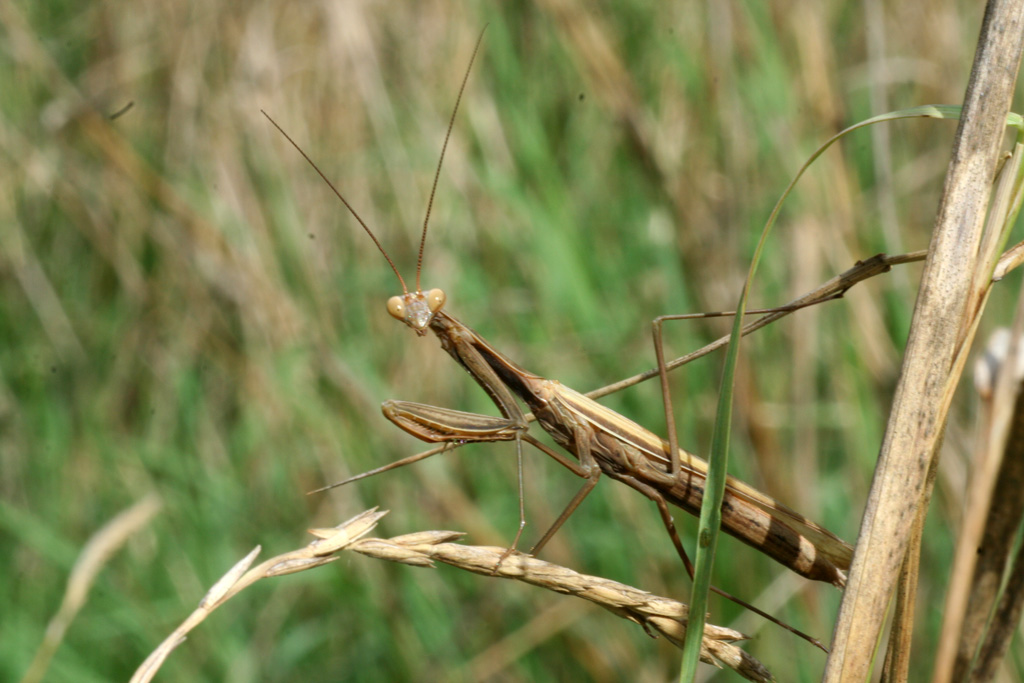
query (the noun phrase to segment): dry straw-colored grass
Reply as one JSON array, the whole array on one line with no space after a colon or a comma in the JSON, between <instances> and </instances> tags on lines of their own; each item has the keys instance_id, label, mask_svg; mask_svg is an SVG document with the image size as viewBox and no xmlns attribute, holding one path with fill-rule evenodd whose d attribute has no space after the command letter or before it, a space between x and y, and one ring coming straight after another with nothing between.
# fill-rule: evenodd
<instances>
[{"instance_id":1,"label":"dry straw-colored grass","mask_svg":"<svg viewBox=\"0 0 1024 683\"><path fill-rule=\"evenodd\" d=\"M505 548L468 546L451 542L462 536L460 531L427 531L408 534L388 539L364 538L386 513L369 510L333 528L312 530L318 539L307 546L269 559L254 567L250 567L260 551L258 547L240 561L209 590L196 609L147 659L132 678L132 683L141 683L152 680L165 660L184 640L185 636L228 600L259 580L308 570L339 560L337 553L347 550L375 558L418 567L432 567L438 562L485 576L511 579L592 602L621 617L639 625L650 635L660 634L679 647L685 639L688 611L685 604L599 577L584 575L567 568L518 554L505 557ZM747 637L734 630L710 625L705 628L701 660L719 667L727 667L751 682L775 680L764 666L732 643Z\"/></svg>"}]
</instances>

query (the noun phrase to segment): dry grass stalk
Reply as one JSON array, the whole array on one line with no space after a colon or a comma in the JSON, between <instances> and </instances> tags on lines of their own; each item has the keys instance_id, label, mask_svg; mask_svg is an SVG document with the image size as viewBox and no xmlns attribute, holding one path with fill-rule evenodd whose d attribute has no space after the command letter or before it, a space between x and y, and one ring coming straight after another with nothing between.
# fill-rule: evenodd
<instances>
[{"instance_id":1,"label":"dry grass stalk","mask_svg":"<svg viewBox=\"0 0 1024 683\"><path fill-rule=\"evenodd\" d=\"M1001 598L997 604L985 639L982 643L970 674L969 681L990 681L995 679L997 671L1009 649L1010 642L1018 629L1024 612L1024 548L1018 550Z\"/></svg>"},{"instance_id":2,"label":"dry grass stalk","mask_svg":"<svg viewBox=\"0 0 1024 683\"><path fill-rule=\"evenodd\" d=\"M1009 642L1019 623L1023 595L1021 556L1012 557L1014 542L1024 514L1024 502L1019 494L1024 485L1024 396L1020 393L1024 355L1021 341L1024 336L1024 311L1019 307L1012 332L1007 334L992 401L990 452L983 456L994 483L985 491L989 496L980 506L986 518L980 539L963 539L972 559L976 559L954 674L954 680L991 680L995 668L1005 655ZM1009 571L1009 577L1004 587L1000 585Z\"/></svg>"},{"instance_id":3,"label":"dry grass stalk","mask_svg":"<svg viewBox=\"0 0 1024 683\"><path fill-rule=\"evenodd\" d=\"M972 470L971 488L951 580L935 677L937 681L960 680L989 680L982 674L1005 655L1006 630L1000 627L1001 615L1011 615L1019 611L1021 597L1012 577L1004 590L1001 584L1008 570L1019 572L1011 563L1014 542L1024 511L1024 502L1019 495L1024 477L1024 398L1020 394L1022 359L1020 341L1024 327L1024 315L1018 310L1014 331L1000 330L991 340L985 356L979 362L976 382L986 406L982 435ZM1010 623L1009 634L1015 630L1017 619Z\"/></svg>"},{"instance_id":4,"label":"dry grass stalk","mask_svg":"<svg viewBox=\"0 0 1024 683\"><path fill-rule=\"evenodd\" d=\"M960 343L949 374L949 379L938 402L941 414L946 412L952 403L956 387L966 365L970 350L993 285L992 274L1008 256L998 254L1020 208L1017 185L1024 149L1019 143L999 172L978 251L977 264L967 299L966 314L960 330ZM889 643L883 680L904 680L909 672L916 594L919 577L919 556L925 518L938 464L937 458L932 458L921 503L918 509L899 581L893 630ZM983 524L989 505L994 472L979 468L974 472L972 486L978 489L969 497L967 520L961 532L959 564L954 565L946 619L945 640L958 630L966 604L957 604L957 598L973 573L975 551L980 541ZM938 681L946 680L957 648L954 640L950 640L948 651L940 647L935 672ZM1001 450L1006 440L1006 428L991 437L992 447ZM991 458L989 464L998 465L998 458ZM1000 391L1005 395L1009 389L1007 384Z\"/></svg>"},{"instance_id":5,"label":"dry grass stalk","mask_svg":"<svg viewBox=\"0 0 1024 683\"><path fill-rule=\"evenodd\" d=\"M339 557L333 554L346 547L373 529L377 521L387 513L373 509L364 512L333 529L330 538L321 538L300 549L276 556L249 570L249 568L262 549L258 546L220 578L201 600L197 609L162 642L134 673L131 683L143 683L153 679L163 662L172 651L184 641L186 635L208 617L212 612L246 587L262 579L303 571L335 561Z\"/></svg>"},{"instance_id":6,"label":"dry grass stalk","mask_svg":"<svg viewBox=\"0 0 1024 683\"><path fill-rule=\"evenodd\" d=\"M310 530L318 539L303 548L274 557L250 569L261 548L256 548L224 575L201 600L197 609L159 645L134 674L131 683L143 683L152 679L168 655L184 641L186 635L234 595L259 580L314 568L335 561L340 550L351 550L370 557L416 566L431 567L438 562L486 576L514 579L560 593L588 600L623 618L638 624L654 638L658 632L680 647L686 634L688 608L685 604L610 580L578 573L570 569L523 555L513 555L497 566L505 548L468 546L450 542L464 534L453 531L424 531L387 539L363 538L387 512L374 509L365 512L334 528ZM705 626L701 660L718 667L728 667L750 681L773 681L773 676L760 662L733 643L747 638L742 633L725 627Z\"/></svg>"},{"instance_id":7,"label":"dry grass stalk","mask_svg":"<svg viewBox=\"0 0 1024 683\"><path fill-rule=\"evenodd\" d=\"M148 524L161 507L159 499L153 495L149 495L118 514L94 534L84 546L70 572L61 604L47 626L43 641L37 650L32 662L22 679L22 683L34 683L43 679L53 656L60 644L69 626L85 602L98 574L115 552L123 546L132 535Z\"/></svg>"},{"instance_id":8,"label":"dry grass stalk","mask_svg":"<svg viewBox=\"0 0 1024 683\"><path fill-rule=\"evenodd\" d=\"M506 548L483 546L470 546L448 542L463 535L459 532L431 531L388 539L366 539L352 546L351 550L373 557L420 566L431 566L435 561L482 575L512 579L590 601L621 617L640 625L650 634L660 633L680 648L686 635L688 608L686 604L607 579L578 573L570 569L521 554L511 556L497 565ZM749 680L773 680L771 675L762 664L732 643L747 637L737 631L719 626L706 626L702 648L702 661L720 667L724 664Z\"/></svg>"},{"instance_id":9,"label":"dry grass stalk","mask_svg":"<svg viewBox=\"0 0 1024 683\"><path fill-rule=\"evenodd\" d=\"M903 367L862 526L846 594L840 612L824 680L867 680L897 575L908 550L915 552L913 526L929 499L932 466L943 432L949 404L948 397L959 376L958 356L971 339L979 309L969 307L983 256L979 251L993 174L1021 56L1021 1L1015 0L989 2L974 64L915 311Z\"/></svg>"}]
</instances>

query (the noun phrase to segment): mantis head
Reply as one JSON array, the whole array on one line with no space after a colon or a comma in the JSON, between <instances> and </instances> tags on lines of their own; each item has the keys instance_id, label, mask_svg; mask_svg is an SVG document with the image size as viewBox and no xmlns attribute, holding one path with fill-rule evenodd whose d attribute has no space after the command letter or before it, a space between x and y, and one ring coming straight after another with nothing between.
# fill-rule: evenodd
<instances>
[{"instance_id":1,"label":"mantis head","mask_svg":"<svg viewBox=\"0 0 1024 683\"><path fill-rule=\"evenodd\" d=\"M447 295L440 289L433 289L423 292L420 286L420 280L429 221L443 161L461 99L474 61L479 50L483 35L481 31L461 83L442 147L434 177L423 225L417 262L415 291L410 292L398 269L377 237L334 185L299 145L264 111L264 115L273 125L304 158L340 200L369 236L387 261L402 287L404 295L390 297L387 305L389 314L412 328L421 336L426 335L426 329L445 303Z\"/></svg>"},{"instance_id":2,"label":"mantis head","mask_svg":"<svg viewBox=\"0 0 1024 683\"><path fill-rule=\"evenodd\" d=\"M405 323L421 336L426 334L426 329L435 315L443 306L446 300L446 296L442 289L432 289L425 292L421 291L409 292L399 296L392 296L387 303L387 310L391 316Z\"/></svg>"}]
</instances>

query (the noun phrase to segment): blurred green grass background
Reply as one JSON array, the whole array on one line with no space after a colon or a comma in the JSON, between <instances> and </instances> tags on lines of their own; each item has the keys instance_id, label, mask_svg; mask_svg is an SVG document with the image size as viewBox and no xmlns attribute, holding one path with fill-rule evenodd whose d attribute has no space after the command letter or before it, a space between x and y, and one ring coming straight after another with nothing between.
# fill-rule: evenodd
<instances>
[{"instance_id":1,"label":"blurred green grass background","mask_svg":"<svg viewBox=\"0 0 1024 683\"><path fill-rule=\"evenodd\" d=\"M307 497L304 492L423 449L379 415L381 400L399 398L494 414L485 394L429 338L419 339L387 316L383 302L398 289L392 272L344 208L259 113L264 108L309 152L378 234L408 279L446 123L475 38L489 26L454 129L435 204L422 282L449 292L449 310L530 370L586 391L653 366L648 321L661 313L732 309L758 232L785 183L814 148L840 128L886 110L961 100L983 8L968 2L601 3L285 2L0 3L0 148L5 158L0 265L0 550L0 679L15 680L26 670L82 544L117 512L152 491L165 503L156 521L110 560L53 660L47 681L123 680L190 611L211 583L257 543L270 555L305 544L304 528L335 524L375 504L392 511L377 532L386 536L433 528L467 530L469 543L507 545L517 524L514 454L509 445L475 446L326 494ZM420 570L351 557L324 569L258 584L205 622L167 662L158 680L663 680L675 673L678 651L595 607L449 569ZM740 375L732 470L853 541L883 428L920 269L911 265L858 288L841 301L800 313L751 339ZM752 306L781 304L872 254L926 248L954 128L950 123L910 121L859 132L823 157L789 201L756 282ZM544 552L544 558L682 599L690 587L649 500L606 480ZM926 549L916 659L923 680L930 668L970 440L973 399L965 392L953 415ZM830 587L806 584L728 537L720 543L716 583L827 640L840 595ZM718 600L711 621L755 634L748 648L784 680L816 680L824 654ZM715 355L675 374L674 387L682 446L704 453L710 440L720 358ZM542 532L580 484L541 455L527 455L527 543ZM664 434L659 393L652 384L609 398L605 403ZM726 332L728 320L673 325L670 347L679 356ZM991 324L1008 322L1014 277L991 304ZM676 517L691 535L695 521Z\"/></svg>"}]
</instances>

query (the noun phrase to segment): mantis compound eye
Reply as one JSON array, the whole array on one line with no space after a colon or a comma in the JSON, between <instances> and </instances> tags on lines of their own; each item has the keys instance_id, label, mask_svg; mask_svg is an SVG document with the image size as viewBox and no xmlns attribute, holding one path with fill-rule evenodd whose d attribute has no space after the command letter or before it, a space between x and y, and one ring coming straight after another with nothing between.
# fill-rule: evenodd
<instances>
[{"instance_id":1,"label":"mantis compound eye","mask_svg":"<svg viewBox=\"0 0 1024 683\"><path fill-rule=\"evenodd\" d=\"M424 295L426 299L427 305L431 313L435 313L442 308L446 301L446 296L442 289L433 289L426 292Z\"/></svg>"},{"instance_id":2,"label":"mantis compound eye","mask_svg":"<svg viewBox=\"0 0 1024 683\"><path fill-rule=\"evenodd\" d=\"M404 322L406 318L406 309L403 297L399 296L392 296L387 303L387 309L389 314L393 317Z\"/></svg>"}]
</instances>

